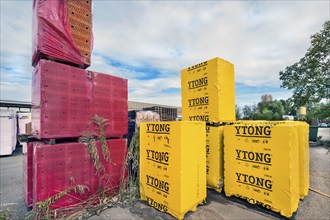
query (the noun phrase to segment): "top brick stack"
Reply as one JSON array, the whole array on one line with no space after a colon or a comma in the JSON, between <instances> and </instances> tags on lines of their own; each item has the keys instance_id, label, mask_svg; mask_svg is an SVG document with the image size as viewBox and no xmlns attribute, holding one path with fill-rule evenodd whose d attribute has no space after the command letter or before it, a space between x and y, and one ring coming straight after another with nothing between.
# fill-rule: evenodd
<instances>
[{"instance_id":1,"label":"top brick stack","mask_svg":"<svg viewBox=\"0 0 330 220\"><path fill-rule=\"evenodd\" d=\"M90 64L93 43L92 30L92 7L91 0L59 0L55 1L45 0L34 0L33 7L33 47L32 66L36 66L40 59L49 59L83 68L87 68Z\"/></svg>"},{"instance_id":2,"label":"top brick stack","mask_svg":"<svg viewBox=\"0 0 330 220\"><path fill-rule=\"evenodd\" d=\"M219 58L215 58L187 68L181 71L182 113L182 120L195 121L204 121L208 123L218 123L235 121L235 100L234 65L227 61Z\"/></svg>"}]
</instances>

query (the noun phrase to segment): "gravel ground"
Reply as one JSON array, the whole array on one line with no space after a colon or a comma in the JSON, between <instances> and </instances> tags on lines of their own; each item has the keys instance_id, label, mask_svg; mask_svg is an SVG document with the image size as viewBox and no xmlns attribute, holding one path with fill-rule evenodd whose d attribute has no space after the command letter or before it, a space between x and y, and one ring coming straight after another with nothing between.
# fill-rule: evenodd
<instances>
[{"instance_id":1,"label":"gravel ground","mask_svg":"<svg viewBox=\"0 0 330 220\"><path fill-rule=\"evenodd\" d=\"M195 213L189 212L186 216L187 219L278 219L285 219L278 214L256 206L253 206L244 201L234 197L228 198L211 190L208 190L207 204L199 207ZM0 157L0 211L6 210L10 210L11 215L11 219L23 219L25 215L29 212L24 203L22 191L22 150L19 146L12 156ZM330 128L321 128L319 132L318 136L322 136L323 146L312 145L310 149L310 188L323 194L330 195L330 147L326 144L330 143ZM147 205L145 202L137 202L134 206L124 208L118 207L109 209L104 211L98 216L94 216L90 219L94 220L103 219L175 219L166 213L161 213ZM300 204L297 213L290 219L330 219L330 198L310 190L308 195Z\"/></svg>"},{"instance_id":2,"label":"gravel ground","mask_svg":"<svg viewBox=\"0 0 330 220\"><path fill-rule=\"evenodd\" d=\"M330 155L329 148L317 147L313 147L309 150L311 151L310 164L310 188L316 190L325 194L330 195ZM330 198L309 190L309 194L300 204L296 217L296 219L330 219Z\"/></svg>"}]
</instances>

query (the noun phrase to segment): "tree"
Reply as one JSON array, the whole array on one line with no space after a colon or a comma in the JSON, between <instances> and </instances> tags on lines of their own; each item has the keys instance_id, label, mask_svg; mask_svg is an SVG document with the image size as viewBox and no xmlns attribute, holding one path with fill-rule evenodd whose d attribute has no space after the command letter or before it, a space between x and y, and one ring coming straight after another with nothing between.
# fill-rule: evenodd
<instances>
[{"instance_id":1,"label":"tree","mask_svg":"<svg viewBox=\"0 0 330 220\"><path fill-rule=\"evenodd\" d=\"M290 100L286 100L280 99L282 100L278 100L282 103L284 110L285 114L288 115L293 115L293 116L297 115L297 109L294 105L294 103Z\"/></svg>"},{"instance_id":2,"label":"tree","mask_svg":"<svg viewBox=\"0 0 330 220\"><path fill-rule=\"evenodd\" d=\"M317 118L318 119L325 121L330 121L330 102L326 102L328 103L317 103L314 105L310 107L313 108L313 111L308 111L307 118L309 120Z\"/></svg>"},{"instance_id":3,"label":"tree","mask_svg":"<svg viewBox=\"0 0 330 220\"><path fill-rule=\"evenodd\" d=\"M256 105L252 105L252 106L245 105L242 110L244 117L243 115L243 119L248 120L255 119L255 116L257 112L257 108Z\"/></svg>"},{"instance_id":4,"label":"tree","mask_svg":"<svg viewBox=\"0 0 330 220\"><path fill-rule=\"evenodd\" d=\"M250 106L246 105L242 108L242 112L244 116L243 119L256 120L282 120L282 116L285 115L293 115L297 114L295 109L289 101L283 100L273 100L273 98L270 94L266 94L261 96L261 101L256 104Z\"/></svg>"},{"instance_id":5,"label":"tree","mask_svg":"<svg viewBox=\"0 0 330 220\"><path fill-rule=\"evenodd\" d=\"M326 121L330 121L330 102L326 102L328 103L321 103L320 102L318 111L315 112L316 116L320 119L322 119Z\"/></svg>"},{"instance_id":6,"label":"tree","mask_svg":"<svg viewBox=\"0 0 330 220\"><path fill-rule=\"evenodd\" d=\"M243 118L242 117L241 112L241 108L239 106L235 105L235 110L236 120Z\"/></svg>"},{"instance_id":7,"label":"tree","mask_svg":"<svg viewBox=\"0 0 330 220\"><path fill-rule=\"evenodd\" d=\"M303 106L309 103L316 103L324 99L329 99L330 97L329 93L330 83L330 20L325 22L321 31L311 36L311 44L304 57L300 59L300 61L290 66L286 67L285 71L280 71L279 75L282 82L281 88L293 89L293 95L291 98L296 107Z\"/></svg>"}]
</instances>

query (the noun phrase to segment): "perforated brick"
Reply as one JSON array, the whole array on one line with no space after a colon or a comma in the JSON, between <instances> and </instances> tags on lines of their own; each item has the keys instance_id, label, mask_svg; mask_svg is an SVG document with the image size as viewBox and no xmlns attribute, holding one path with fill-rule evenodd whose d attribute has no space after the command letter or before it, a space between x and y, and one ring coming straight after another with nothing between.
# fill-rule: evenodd
<instances>
[{"instance_id":1,"label":"perforated brick","mask_svg":"<svg viewBox=\"0 0 330 220\"><path fill-rule=\"evenodd\" d=\"M101 163L104 168L98 176L95 167L85 144L79 143L66 143L54 145L49 145L38 142L34 143L33 148L34 152L33 159L33 202L39 202L57 194L59 192L76 185L85 185L89 190L82 195L72 192L55 202L51 209L69 206L85 200L97 191L99 187L103 188L109 193L118 191L122 177L127 178L127 172L126 167L122 167L125 163L127 144L126 139L115 139L106 141L109 149L111 162L104 159L101 147L101 143L97 140L96 144Z\"/></svg>"}]
</instances>

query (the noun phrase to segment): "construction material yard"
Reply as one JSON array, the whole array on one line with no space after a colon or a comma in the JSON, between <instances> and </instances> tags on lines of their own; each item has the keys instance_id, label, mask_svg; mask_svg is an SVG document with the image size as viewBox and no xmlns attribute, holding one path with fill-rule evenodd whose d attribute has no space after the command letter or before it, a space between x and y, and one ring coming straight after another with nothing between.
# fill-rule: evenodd
<instances>
[{"instance_id":1,"label":"construction material yard","mask_svg":"<svg viewBox=\"0 0 330 220\"><path fill-rule=\"evenodd\" d=\"M330 136L330 128L319 128L318 136L322 136L321 141L317 143L311 143L310 152L310 187L309 194L300 204L297 212L291 219L330 219L330 198L328 197L330 194L330 154L329 150ZM190 212L184 217L187 219L285 219L278 214L257 206L251 205L245 201L234 197L228 198L223 193L219 194L213 190L208 190L206 205L200 206L196 212ZM29 212L25 205L22 190L22 148L18 147L12 156L0 157L0 211L3 212L7 210L11 216L10 219L23 219ZM105 210L97 216L92 216L89 218L93 220L102 219L174 219L174 217L158 211L151 207L145 202L137 202L133 205L123 204L119 204L114 207Z\"/></svg>"}]
</instances>

